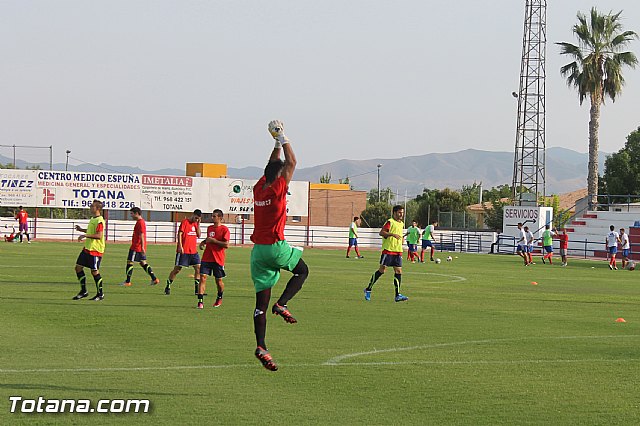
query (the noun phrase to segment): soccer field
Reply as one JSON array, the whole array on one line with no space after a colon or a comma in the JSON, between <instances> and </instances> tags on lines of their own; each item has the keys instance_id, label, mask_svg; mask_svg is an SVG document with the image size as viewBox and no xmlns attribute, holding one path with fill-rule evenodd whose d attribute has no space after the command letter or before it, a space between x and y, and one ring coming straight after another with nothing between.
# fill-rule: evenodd
<instances>
[{"instance_id":1,"label":"soccer field","mask_svg":"<svg viewBox=\"0 0 640 426\"><path fill-rule=\"evenodd\" d=\"M344 251L306 250L304 255L311 275L300 293L288 304L299 324L286 324L281 318L268 315L267 345L281 369L276 373L265 370L254 357L253 313L254 293L248 266L250 248L229 248L224 305L213 310L214 297L207 297L205 310L197 310L190 271L183 270L174 283L171 296L163 295L163 285L149 287L147 274L136 264L132 288L121 287L128 245L108 245L101 269L105 282L105 301L70 300L79 290L73 269L81 244L37 242L33 244L1 244L0 249L0 313L2 333L0 359L0 424L99 424L122 423L165 424L583 424L640 424L640 295L638 272L610 271L605 262L571 260L568 268L540 264L524 267L516 256L456 254L453 262L405 264L402 292L410 298L407 303L393 303L393 275L389 272L376 283L370 303L363 300L363 289L377 266L378 252L364 251L365 259L344 259ZM147 414L11 414L9 396L52 399L150 399L153 408ZM174 246L149 246L148 260L163 283L174 260ZM290 274L284 273L276 289L278 296ZM91 278L87 279L90 296L96 293ZM622 316L627 323L614 322Z\"/></svg>"}]
</instances>

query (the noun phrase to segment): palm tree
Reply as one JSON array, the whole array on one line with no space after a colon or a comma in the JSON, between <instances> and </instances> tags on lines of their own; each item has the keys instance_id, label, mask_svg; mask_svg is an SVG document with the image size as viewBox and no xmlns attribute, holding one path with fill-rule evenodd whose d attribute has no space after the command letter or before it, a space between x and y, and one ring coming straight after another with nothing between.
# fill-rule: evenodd
<instances>
[{"instance_id":1,"label":"palm tree","mask_svg":"<svg viewBox=\"0 0 640 426\"><path fill-rule=\"evenodd\" d=\"M588 97L591 101L589 131L588 193L590 197L589 202L591 207L597 203L598 183L598 151L599 147L598 136L600 113L600 107L608 96L614 103L616 98L620 94L625 81L622 74L622 68L626 66L634 68L638 61L634 53L627 51L621 51L634 39L639 37L634 31L623 31L620 17L622 11L615 14L602 15L593 7L588 16L582 13L577 14L578 24L574 25L573 32L578 37L578 45L564 42L557 43L561 48L561 54L570 56L574 61L560 68L561 75L566 78L568 85L576 88L579 94L580 104Z\"/></svg>"}]
</instances>

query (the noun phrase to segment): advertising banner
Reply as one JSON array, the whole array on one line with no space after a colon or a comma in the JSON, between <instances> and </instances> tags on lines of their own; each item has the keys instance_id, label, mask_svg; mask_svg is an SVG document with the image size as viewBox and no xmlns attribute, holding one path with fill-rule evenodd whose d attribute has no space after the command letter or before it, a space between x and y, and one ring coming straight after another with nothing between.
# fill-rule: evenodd
<instances>
[{"instance_id":1,"label":"advertising banner","mask_svg":"<svg viewBox=\"0 0 640 426\"><path fill-rule=\"evenodd\" d=\"M226 214L253 214L253 188L257 179L206 178L200 177L152 175L31 170L0 170L0 203L4 206L47 207L60 208L88 208L95 199L102 201L106 210L127 210L136 206L143 210L158 211L176 211L187 212L199 209L208 214L214 209L220 209ZM287 198L287 216L307 216L309 205L309 182L294 181L290 183Z\"/></svg>"},{"instance_id":2,"label":"advertising banner","mask_svg":"<svg viewBox=\"0 0 640 426\"><path fill-rule=\"evenodd\" d=\"M139 206L141 193L140 175L130 174L75 172L37 171L37 188L38 192L37 207L80 208L88 208L94 199L102 201L105 209L120 210L127 210L135 206Z\"/></svg>"},{"instance_id":3,"label":"advertising banner","mask_svg":"<svg viewBox=\"0 0 640 426\"><path fill-rule=\"evenodd\" d=\"M253 187L257 181L256 179L210 179L209 201L211 209L220 208L224 213L235 214L253 214ZM289 190L287 196L287 216L308 216L308 202L309 182L294 181L289 184Z\"/></svg>"},{"instance_id":4,"label":"advertising banner","mask_svg":"<svg viewBox=\"0 0 640 426\"><path fill-rule=\"evenodd\" d=\"M0 169L0 205L5 206L21 206L30 207L36 205L37 192L36 183L36 170L30 170Z\"/></svg>"},{"instance_id":5,"label":"advertising banner","mask_svg":"<svg viewBox=\"0 0 640 426\"><path fill-rule=\"evenodd\" d=\"M199 178L180 176L141 175L141 209L146 210L177 211L192 211L198 207L194 207L194 180L202 180ZM205 185L204 194L208 194L208 185ZM196 201L195 205L199 204Z\"/></svg>"}]
</instances>

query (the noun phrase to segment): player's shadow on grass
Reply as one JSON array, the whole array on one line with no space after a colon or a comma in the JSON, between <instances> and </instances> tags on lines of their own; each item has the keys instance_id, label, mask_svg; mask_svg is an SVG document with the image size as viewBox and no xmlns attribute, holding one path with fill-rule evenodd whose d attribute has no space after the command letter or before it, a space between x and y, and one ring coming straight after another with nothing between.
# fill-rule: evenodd
<instances>
[{"instance_id":1,"label":"player's shadow on grass","mask_svg":"<svg viewBox=\"0 0 640 426\"><path fill-rule=\"evenodd\" d=\"M49 306L54 305L83 308L94 309L100 306L106 306L122 308L133 308L137 309L142 308L158 308L183 311L191 307L195 310L195 304L190 305L185 303L178 305L139 304L129 304L114 302L110 300L109 302L105 301L96 302L88 300L75 301L70 298L63 300L55 299L57 300L37 300L30 297L8 297L0 296L0 300L6 300L29 301L30 305L34 305L37 304Z\"/></svg>"},{"instance_id":2,"label":"player's shadow on grass","mask_svg":"<svg viewBox=\"0 0 640 426\"><path fill-rule=\"evenodd\" d=\"M154 392L146 390L119 389L115 388L84 388L46 384L27 384L21 383L17 384L7 383L0 384L0 389L6 389L19 391L22 390L40 390L63 391L96 392L100 393L109 392L130 395L141 395L168 396L172 396L176 395L185 396L203 397L208 395L200 393L196 393Z\"/></svg>"}]
</instances>

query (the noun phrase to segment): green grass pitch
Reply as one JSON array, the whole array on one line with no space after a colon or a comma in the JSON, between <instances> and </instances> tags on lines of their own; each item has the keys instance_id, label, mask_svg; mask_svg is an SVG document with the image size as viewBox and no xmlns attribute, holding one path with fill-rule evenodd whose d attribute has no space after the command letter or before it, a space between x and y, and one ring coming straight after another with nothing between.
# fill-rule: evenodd
<instances>
[{"instance_id":1,"label":"green grass pitch","mask_svg":"<svg viewBox=\"0 0 640 426\"><path fill-rule=\"evenodd\" d=\"M143 270L136 265L131 288L117 286L123 279L127 245L109 245L102 266L106 299L100 302L70 300L79 290L73 269L81 244L37 242L31 245L2 243L0 247L0 401L0 424L259 424L640 424L640 284L638 272L610 271L604 262L572 260L567 268L538 264L524 268L517 257L461 254L449 262L422 264L405 264L402 292L411 298L405 303L393 303L393 276L389 272L376 283L370 303L363 300L363 289L377 266L378 252L364 251L365 259L344 259L344 251L308 249L304 254L311 275L300 293L288 305L299 322L293 326L269 314L267 343L281 370L275 373L265 370L254 357L253 313L254 295L248 267L250 248L229 248L225 297L222 308L212 309L213 296L206 298L206 309L197 311L190 271L183 270L166 297L162 285L151 287ZM152 411L147 414L10 414L9 395L37 399L151 399ZM149 246L149 261L163 283L173 265L174 246ZM289 274L285 271L274 292L279 295ZM87 279L91 297L96 292L91 279ZM614 322L622 316L627 323Z\"/></svg>"}]
</instances>

